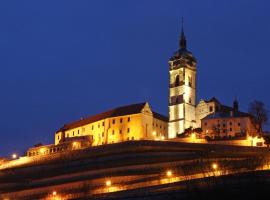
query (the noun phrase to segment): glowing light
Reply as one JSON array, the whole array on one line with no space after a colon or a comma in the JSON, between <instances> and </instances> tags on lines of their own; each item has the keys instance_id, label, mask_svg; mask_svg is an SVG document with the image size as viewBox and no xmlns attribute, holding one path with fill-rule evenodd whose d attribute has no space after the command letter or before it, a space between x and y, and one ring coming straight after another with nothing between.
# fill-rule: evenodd
<instances>
[{"instance_id":1,"label":"glowing light","mask_svg":"<svg viewBox=\"0 0 270 200\"><path fill-rule=\"evenodd\" d=\"M55 191L53 191L52 195L55 196L57 195L57 192Z\"/></svg>"},{"instance_id":2,"label":"glowing light","mask_svg":"<svg viewBox=\"0 0 270 200\"><path fill-rule=\"evenodd\" d=\"M166 173L167 176L170 177L173 175L172 171L170 170L169 169Z\"/></svg>"},{"instance_id":3,"label":"glowing light","mask_svg":"<svg viewBox=\"0 0 270 200\"><path fill-rule=\"evenodd\" d=\"M161 136L161 140L165 140L165 137L163 136Z\"/></svg>"},{"instance_id":4,"label":"glowing light","mask_svg":"<svg viewBox=\"0 0 270 200\"><path fill-rule=\"evenodd\" d=\"M219 166L215 163L214 164L213 162L212 167L215 171L218 167Z\"/></svg>"},{"instance_id":5,"label":"glowing light","mask_svg":"<svg viewBox=\"0 0 270 200\"><path fill-rule=\"evenodd\" d=\"M41 154L44 154L45 153L45 149L43 148L42 148L39 150Z\"/></svg>"},{"instance_id":6,"label":"glowing light","mask_svg":"<svg viewBox=\"0 0 270 200\"><path fill-rule=\"evenodd\" d=\"M112 185L111 181L109 180L106 181L106 186L109 187Z\"/></svg>"},{"instance_id":7,"label":"glowing light","mask_svg":"<svg viewBox=\"0 0 270 200\"><path fill-rule=\"evenodd\" d=\"M17 158L17 154L13 153L15 154L12 154L12 158L15 159Z\"/></svg>"},{"instance_id":8,"label":"glowing light","mask_svg":"<svg viewBox=\"0 0 270 200\"><path fill-rule=\"evenodd\" d=\"M156 136L156 131L154 131L152 132L153 136Z\"/></svg>"},{"instance_id":9,"label":"glowing light","mask_svg":"<svg viewBox=\"0 0 270 200\"><path fill-rule=\"evenodd\" d=\"M73 144L72 144L75 148L77 146L77 142L73 142Z\"/></svg>"}]
</instances>

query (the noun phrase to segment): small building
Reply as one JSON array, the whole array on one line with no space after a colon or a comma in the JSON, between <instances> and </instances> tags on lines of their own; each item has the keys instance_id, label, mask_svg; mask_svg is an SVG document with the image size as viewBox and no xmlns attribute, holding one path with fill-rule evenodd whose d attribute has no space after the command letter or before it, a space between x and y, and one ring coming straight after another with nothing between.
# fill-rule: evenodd
<instances>
[{"instance_id":1,"label":"small building","mask_svg":"<svg viewBox=\"0 0 270 200\"><path fill-rule=\"evenodd\" d=\"M29 157L36 156L45 155L63 152L71 150L86 148L92 145L92 142L90 137L88 136L81 136L79 137L73 138L69 138L64 141L66 142L63 142L57 145L53 144L45 145L39 144L35 145L27 150L27 156Z\"/></svg>"},{"instance_id":2,"label":"small building","mask_svg":"<svg viewBox=\"0 0 270 200\"><path fill-rule=\"evenodd\" d=\"M252 122L252 116L249 114L238 110L238 102L234 101L233 107L224 106L220 104L219 103L218 107L213 107L213 109L212 113L208 115L201 120L202 136L205 137L207 136L211 138L225 138L238 137L250 135L256 135L256 130Z\"/></svg>"},{"instance_id":3,"label":"small building","mask_svg":"<svg viewBox=\"0 0 270 200\"><path fill-rule=\"evenodd\" d=\"M64 143L71 138L74 138L83 136L87 136L90 138L92 146L121 142L131 140L156 139L167 138L168 128L168 118L164 116L153 111L148 103L144 101L144 103L135 104L119 107L111 110L70 123L65 125L61 128L55 133L55 145L60 145L58 144Z\"/></svg>"}]
</instances>

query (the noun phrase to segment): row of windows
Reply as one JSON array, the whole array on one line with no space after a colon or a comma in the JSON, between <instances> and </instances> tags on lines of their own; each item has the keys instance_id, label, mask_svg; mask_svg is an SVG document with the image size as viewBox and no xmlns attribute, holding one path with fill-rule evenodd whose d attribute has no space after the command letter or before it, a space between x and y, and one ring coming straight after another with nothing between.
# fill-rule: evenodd
<instances>
[{"instance_id":1,"label":"row of windows","mask_svg":"<svg viewBox=\"0 0 270 200\"><path fill-rule=\"evenodd\" d=\"M156 122L156 124L154 123L151 125L154 127L160 127L158 128L162 129L162 125L158 125ZM164 126L163 129L166 130L166 126Z\"/></svg>"},{"instance_id":2,"label":"row of windows","mask_svg":"<svg viewBox=\"0 0 270 200\"><path fill-rule=\"evenodd\" d=\"M237 124L240 128L241 124L239 121ZM232 126L234 124L231 122L229 122L229 125ZM221 127L221 124L217 124L217 127ZM226 124L223 123L222 126L225 127L226 127ZM207 122L205 122L204 125L207 126Z\"/></svg>"},{"instance_id":3,"label":"row of windows","mask_svg":"<svg viewBox=\"0 0 270 200\"><path fill-rule=\"evenodd\" d=\"M121 124L123 122L123 118L120 118L119 121ZM112 121L112 124L115 124L116 120L114 118ZM83 126L82 130L83 134L85 132L85 128ZM127 119L127 122L130 122L131 121L129 116ZM77 134L79 135L80 134L80 130L77 130ZM102 122L102 126L104 127L105 123L106 122ZM91 129L94 130L94 125L92 125ZM72 135L75 136L75 131L74 132L73 130ZM100 124L98 124L98 128L100 128ZM69 137L69 133L67 133L67 137Z\"/></svg>"},{"instance_id":4,"label":"row of windows","mask_svg":"<svg viewBox=\"0 0 270 200\"><path fill-rule=\"evenodd\" d=\"M127 128L127 133L130 133L130 128ZM112 130L112 135L114 135L115 134L115 130ZM119 132L119 134L122 134L122 129L120 129ZM104 137L104 132L102 132L102 137ZM69 133L68 134L67 132L66 137L69 137ZM59 141L60 137L58 134L58 139ZM92 134L91 136L93 137ZM74 137L74 134L73 135Z\"/></svg>"}]
</instances>

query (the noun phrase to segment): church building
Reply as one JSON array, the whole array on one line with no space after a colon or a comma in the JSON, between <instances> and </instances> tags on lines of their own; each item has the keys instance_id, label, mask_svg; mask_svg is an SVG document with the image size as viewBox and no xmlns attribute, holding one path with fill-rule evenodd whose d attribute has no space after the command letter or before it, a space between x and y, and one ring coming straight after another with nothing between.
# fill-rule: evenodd
<instances>
[{"instance_id":1,"label":"church building","mask_svg":"<svg viewBox=\"0 0 270 200\"><path fill-rule=\"evenodd\" d=\"M183 134L186 128L192 127L196 127L196 117L195 113L196 103L196 66L197 62L195 57L193 56L191 52L187 50L187 43L183 28L182 26L182 30L179 45L179 50L175 52L173 56L169 59L169 112L168 135L169 138L175 138L179 134Z\"/></svg>"}]
</instances>

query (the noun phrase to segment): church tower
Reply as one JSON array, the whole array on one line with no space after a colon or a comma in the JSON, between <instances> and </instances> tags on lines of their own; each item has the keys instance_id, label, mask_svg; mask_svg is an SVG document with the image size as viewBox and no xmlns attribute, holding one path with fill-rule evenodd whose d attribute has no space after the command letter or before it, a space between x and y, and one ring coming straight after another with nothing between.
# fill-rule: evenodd
<instances>
[{"instance_id":1,"label":"church tower","mask_svg":"<svg viewBox=\"0 0 270 200\"><path fill-rule=\"evenodd\" d=\"M186 38L184 33L183 24L182 20L182 29L179 44L179 50L175 52L169 61L169 117L168 138L176 138L177 134L181 134L188 128L192 127L196 127L195 115L196 97L196 65L197 61L190 51L187 50L187 45Z\"/></svg>"}]
</instances>

